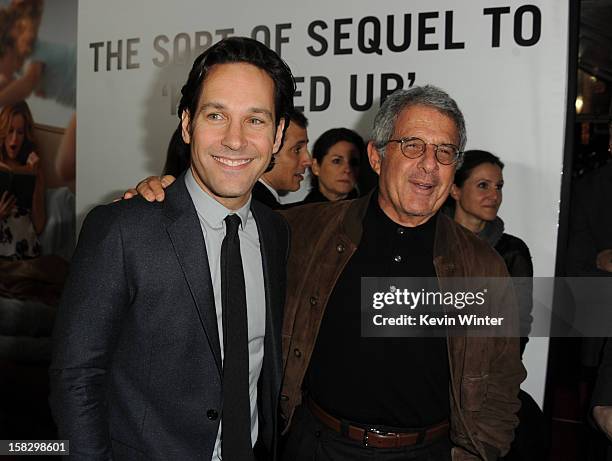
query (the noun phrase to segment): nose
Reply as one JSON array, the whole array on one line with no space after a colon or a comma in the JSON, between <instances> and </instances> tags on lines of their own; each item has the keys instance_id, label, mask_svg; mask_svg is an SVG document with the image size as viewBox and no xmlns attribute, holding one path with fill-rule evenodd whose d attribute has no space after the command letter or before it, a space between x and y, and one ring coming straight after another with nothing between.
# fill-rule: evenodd
<instances>
[{"instance_id":1,"label":"nose","mask_svg":"<svg viewBox=\"0 0 612 461\"><path fill-rule=\"evenodd\" d=\"M495 201L496 205L497 204L501 203L501 190L496 188L497 187L492 187L487 190L486 198L489 200Z\"/></svg>"},{"instance_id":2,"label":"nose","mask_svg":"<svg viewBox=\"0 0 612 461\"><path fill-rule=\"evenodd\" d=\"M301 163L304 168L310 167L312 164L312 160L310 152L306 149L305 149L302 154L302 159Z\"/></svg>"},{"instance_id":3,"label":"nose","mask_svg":"<svg viewBox=\"0 0 612 461\"><path fill-rule=\"evenodd\" d=\"M436 158L435 151L435 147L428 143L425 147L425 152L419 159L418 167L420 167L427 173L434 171L439 167L438 162Z\"/></svg>"},{"instance_id":4,"label":"nose","mask_svg":"<svg viewBox=\"0 0 612 461\"><path fill-rule=\"evenodd\" d=\"M232 120L228 125L225 131L223 138L221 142L223 146L224 146L231 150L236 151L243 149L246 145L246 139L243 132L243 128L242 124L238 121Z\"/></svg>"},{"instance_id":5,"label":"nose","mask_svg":"<svg viewBox=\"0 0 612 461\"><path fill-rule=\"evenodd\" d=\"M8 137L9 141L9 144L13 144L16 143L17 139L17 133L15 132L11 132Z\"/></svg>"}]
</instances>

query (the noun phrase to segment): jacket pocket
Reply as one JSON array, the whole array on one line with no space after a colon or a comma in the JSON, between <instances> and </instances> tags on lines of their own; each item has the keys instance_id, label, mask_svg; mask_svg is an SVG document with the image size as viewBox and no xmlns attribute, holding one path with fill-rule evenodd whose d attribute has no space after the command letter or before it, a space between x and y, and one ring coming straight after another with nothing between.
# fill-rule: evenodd
<instances>
[{"instance_id":1,"label":"jacket pocket","mask_svg":"<svg viewBox=\"0 0 612 461\"><path fill-rule=\"evenodd\" d=\"M488 374L478 376L463 376L461 384L461 407L468 411L479 411L482 407L487 398Z\"/></svg>"},{"instance_id":2,"label":"jacket pocket","mask_svg":"<svg viewBox=\"0 0 612 461\"><path fill-rule=\"evenodd\" d=\"M112 451L113 455L113 461L144 461L151 459L145 453L130 446L116 439L111 438Z\"/></svg>"},{"instance_id":3,"label":"jacket pocket","mask_svg":"<svg viewBox=\"0 0 612 461\"><path fill-rule=\"evenodd\" d=\"M451 455L452 461L478 461L482 459L478 456L474 455L458 447L453 447L451 451Z\"/></svg>"}]
</instances>

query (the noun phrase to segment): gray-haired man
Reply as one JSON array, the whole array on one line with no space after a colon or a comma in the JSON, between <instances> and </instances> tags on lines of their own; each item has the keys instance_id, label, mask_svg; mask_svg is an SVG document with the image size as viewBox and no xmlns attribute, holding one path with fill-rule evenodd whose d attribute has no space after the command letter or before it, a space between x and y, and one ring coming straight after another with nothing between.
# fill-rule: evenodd
<instances>
[{"instance_id":1,"label":"gray-haired man","mask_svg":"<svg viewBox=\"0 0 612 461\"><path fill-rule=\"evenodd\" d=\"M508 276L502 259L485 243L438 211L447 197L466 140L464 119L455 102L444 91L427 86L396 92L385 101L374 122L373 138L368 147L369 163L379 176L379 188L370 195L353 201L298 208L284 213L292 228L301 230L291 243L283 336L285 366L281 408L290 429L284 457L288 460L437 459L480 459L493 460L508 451L517 419L519 385L525 375L519 356L517 338L369 338L361 336L360 297L361 277L437 277Z\"/></svg>"}]
</instances>

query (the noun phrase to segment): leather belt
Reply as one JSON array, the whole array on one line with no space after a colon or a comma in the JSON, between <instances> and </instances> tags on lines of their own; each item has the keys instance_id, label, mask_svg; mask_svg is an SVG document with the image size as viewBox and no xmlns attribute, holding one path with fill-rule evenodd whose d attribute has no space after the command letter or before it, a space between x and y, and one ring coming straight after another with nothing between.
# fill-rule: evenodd
<instances>
[{"instance_id":1,"label":"leather belt","mask_svg":"<svg viewBox=\"0 0 612 461\"><path fill-rule=\"evenodd\" d=\"M329 429L346 436L350 439L362 443L364 447L385 448L400 448L434 440L448 434L450 424L446 421L418 432L387 432L372 428L367 428L350 425L345 425L346 431L342 430L342 422L326 412L314 402L311 398L307 398L307 403L308 407L314 416Z\"/></svg>"}]
</instances>

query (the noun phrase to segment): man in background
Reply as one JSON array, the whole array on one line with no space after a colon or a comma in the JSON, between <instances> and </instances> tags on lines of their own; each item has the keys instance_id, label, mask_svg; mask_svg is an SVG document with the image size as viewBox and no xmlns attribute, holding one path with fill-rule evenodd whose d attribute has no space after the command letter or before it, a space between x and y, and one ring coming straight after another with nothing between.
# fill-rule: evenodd
<instances>
[{"instance_id":1,"label":"man in background","mask_svg":"<svg viewBox=\"0 0 612 461\"><path fill-rule=\"evenodd\" d=\"M308 121L301 111L294 110L289 117L290 122L284 136L283 143L279 151L274 157L272 169L264 173L253 188L253 197L273 209L281 209L280 195L287 192L295 192L299 189L307 168L311 165L311 157L307 147L308 141L307 125Z\"/></svg>"}]
</instances>

